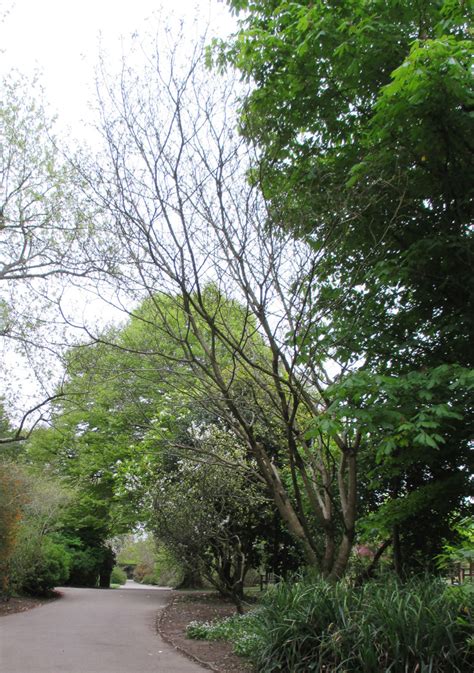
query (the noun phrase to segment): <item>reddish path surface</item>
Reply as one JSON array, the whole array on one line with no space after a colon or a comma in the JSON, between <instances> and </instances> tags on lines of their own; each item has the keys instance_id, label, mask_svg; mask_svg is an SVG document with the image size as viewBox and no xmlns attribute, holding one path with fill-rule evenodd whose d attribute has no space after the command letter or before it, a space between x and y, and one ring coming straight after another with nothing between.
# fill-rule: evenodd
<instances>
[{"instance_id":1,"label":"reddish path surface","mask_svg":"<svg viewBox=\"0 0 474 673\"><path fill-rule=\"evenodd\" d=\"M122 590L60 589L63 595L61 599L26 612L0 617L0 673L202 673L205 669L183 657L159 637L155 627L157 614L166 604L167 591L153 587L136 588L130 583Z\"/></svg>"}]
</instances>

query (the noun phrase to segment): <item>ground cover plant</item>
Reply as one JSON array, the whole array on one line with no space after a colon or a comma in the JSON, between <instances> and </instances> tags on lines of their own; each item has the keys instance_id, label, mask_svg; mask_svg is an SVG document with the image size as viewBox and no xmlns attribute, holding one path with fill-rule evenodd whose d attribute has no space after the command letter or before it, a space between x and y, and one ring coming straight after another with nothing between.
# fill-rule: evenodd
<instances>
[{"instance_id":1,"label":"ground cover plant","mask_svg":"<svg viewBox=\"0 0 474 673\"><path fill-rule=\"evenodd\" d=\"M260 608L242 618L236 617L209 624L189 624L188 637L208 639L221 638L232 640L237 653L250 657L260 673L307 672L402 673L454 673L469 670L474 662L473 608L474 598L473 586L449 587L439 578L417 577L402 584L391 575L382 580L370 582L359 588L341 582L335 585L318 578L278 584L268 592Z\"/></svg>"},{"instance_id":2,"label":"ground cover plant","mask_svg":"<svg viewBox=\"0 0 474 673\"><path fill-rule=\"evenodd\" d=\"M255 652L263 646L264 632L262 628L263 624L260 618L258 608L243 615L236 615L220 620L215 620L204 622L192 621L186 629L186 636L191 639L208 640L228 640L232 642L234 652L240 656L247 657L252 657Z\"/></svg>"}]
</instances>

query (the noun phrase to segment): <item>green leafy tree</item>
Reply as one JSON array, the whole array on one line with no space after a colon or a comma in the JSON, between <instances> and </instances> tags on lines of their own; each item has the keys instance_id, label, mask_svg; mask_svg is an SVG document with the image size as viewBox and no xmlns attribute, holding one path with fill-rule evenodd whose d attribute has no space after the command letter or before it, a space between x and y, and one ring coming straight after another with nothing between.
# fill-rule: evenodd
<instances>
[{"instance_id":1,"label":"green leafy tree","mask_svg":"<svg viewBox=\"0 0 474 673\"><path fill-rule=\"evenodd\" d=\"M83 381L80 370L71 371L67 391L68 396L55 411L53 428L37 430L29 442L26 459L36 465L47 464L51 473L64 479L74 490L74 498L65 511L62 520L61 536L71 552L70 582L74 584L95 586L98 581L101 586L108 586L113 565L113 553L108 541L111 537L128 529L128 523L114 518L114 478L120 458L127 454L131 430L125 434L119 418L110 413L106 406L103 382L95 391ZM109 390L109 401L114 392ZM94 353L90 352L89 356L93 359Z\"/></svg>"},{"instance_id":2,"label":"green leafy tree","mask_svg":"<svg viewBox=\"0 0 474 673\"><path fill-rule=\"evenodd\" d=\"M303 360L335 360L340 364L337 383L325 391L330 403L324 414L315 420L315 436L323 428L336 433L348 420L363 433L368 450L358 460L368 478L360 479L360 493L367 496L361 510L371 510L393 540L396 563L432 561L449 529L451 513L465 509L469 492L469 438L472 432L471 381L468 370L472 365L472 279L473 245L470 224L472 217L472 42L469 30L470 6L462 2L353 2L228 2L242 16L239 33L229 43L220 45L213 55L221 65L233 63L253 85L241 104L240 131L259 147L259 158L250 174L268 196L270 220L309 242L321 259L309 282L325 318L315 325L309 314L304 330L295 335L305 341Z\"/></svg>"},{"instance_id":3,"label":"green leafy tree","mask_svg":"<svg viewBox=\"0 0 474 673\"><path fill-rule=\"evenodd\" d=\"M168 546L176 557L185 560L193 570L197 566L203 576L225 596L230 596L241 613L245 577L249 569L260 565L259 544L263 539L262 532L271 520L271 511L265 490L255 477L255 468L246 463L245 451L235 435L215 425L194 423L188 428L187 435L170 441L162 459L157 462L153 478L155 484L152 491L154 513L151 522L157 538ZM176 448L170 456L173 445L177 446L189 446L185 451ZM189 450L194 446L194 454Z\"/></svg>"}]
</instances>

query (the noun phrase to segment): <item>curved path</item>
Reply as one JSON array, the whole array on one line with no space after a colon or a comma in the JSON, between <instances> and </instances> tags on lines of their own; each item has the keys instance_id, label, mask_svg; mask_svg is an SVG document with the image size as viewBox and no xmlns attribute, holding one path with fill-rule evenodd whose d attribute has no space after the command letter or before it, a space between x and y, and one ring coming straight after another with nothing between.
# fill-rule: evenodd
<instances>
[{"instance_id":1,"label":"curved path","mask_svg":"<svg viewBox=\"0 0 474 673\"><path fill-rule=\"evenodd\" d=\"M205 669L180 655L160 638L156 631L156 615L166 604L167 590L154 587L144 587L129 581L124 589L112 590L61 588L63 598L25 612L0 617L0 672L5 673L202 673Z\"/></svg>"}]
</instances>

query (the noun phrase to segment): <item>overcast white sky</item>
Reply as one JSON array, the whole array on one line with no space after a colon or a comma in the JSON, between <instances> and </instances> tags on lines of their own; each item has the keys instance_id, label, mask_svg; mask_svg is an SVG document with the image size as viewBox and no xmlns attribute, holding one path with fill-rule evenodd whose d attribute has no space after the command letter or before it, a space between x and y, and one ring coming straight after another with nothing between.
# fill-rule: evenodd
<instances>
[{"instance_id":1,"label":"overcast white sky","mask_svg":"<svg viewBox=\"0 0 474 673\"><path fill-rule=\"evenodd\" d=\"M0 16L5 15L0 25L0 75L4 75L14 67L23 74L31 75L36 71L40 73L40 80L45 89L45 97L54 112L58 113L60 124L71 126L74 134L81 131L81 120L88 117L87 102L93 97L94 73L99 47L99 39L111 62L120 60L122 52L121 37L126 38L135 32L139 34L154 33L161 16L184 17L190 25L195 19L196 26L191 31L203 31L208 23L212 32L222 35L231 30L234 25L226 6L222 0L6 0L0 0ZM184 55L190 43L183 44ZM190 31L190 42L194 35Z\"/></svg>"},{"instance_id":2,"label":"overcast white sky","mask_svg":"<svg viewBox=\"0 0 474 673\"><path fill-rule=\"evenodd\" d=\"M71 137L81 141L91 139L84 121L94 123L87 104L94 99L95 68L98 62L99 44L113 70L115 62L118 68L132 33L140 36L155 35L160 22L184 19L190 39L183 46L183 58L187 49L191 52L193 39L207 30L208 35L225 36L236 25L223 1L215 0L0 0L0 79L13 70L32 78L36 73L44 90L44 97L50 112L57 115L60 127L69 129ZM10 353L7 346L7 368L11 368L10 376L0 374L0 395L4 393L15 416L15 406L20 417L24 408L30 406L29 400L42 399L29 364ZM80 295L76 293L77 302L87 307L89 319L94 307L89 296L82 301ZM105 320L113 319L112 314L101 305L99 309Z\"/></svg>"}]
</instances>

